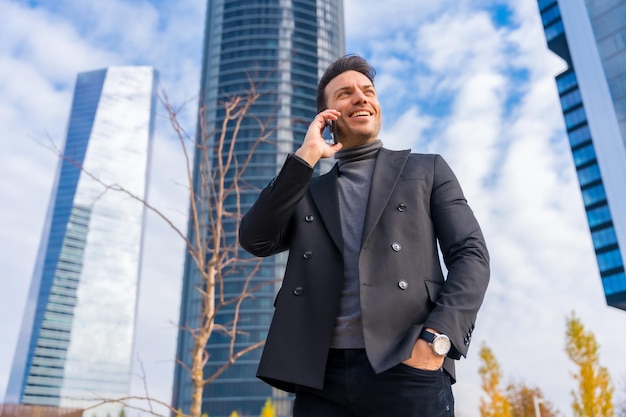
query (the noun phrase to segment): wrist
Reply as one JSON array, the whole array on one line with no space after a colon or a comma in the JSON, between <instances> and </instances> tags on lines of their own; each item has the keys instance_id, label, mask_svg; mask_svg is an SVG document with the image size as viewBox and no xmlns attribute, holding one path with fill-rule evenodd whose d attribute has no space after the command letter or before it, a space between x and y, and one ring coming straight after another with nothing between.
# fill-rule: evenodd
<instances>
[{"instance_id":1,"label":"wrist","mask_svg":"<svg viewBox=\"0 0 626 417\"><path fill-rule=\"evenodd\" d=\"M435 354L442 357L446 356L450 350L451 346L451 342L447 335L441 334L431 328L425 328L422 332L419 337L427 342L430 346Z\"/></svg>"},{"instance_id":2,"label":"wrist","mask_svg":"<svg viewBox=\"0 0 626 417\"><path fill-rule=\"evenodd\" d=\"M294 154L307 163L313 168L321 158L313 149L300 147Z\"/></svg>"}]
</instances>

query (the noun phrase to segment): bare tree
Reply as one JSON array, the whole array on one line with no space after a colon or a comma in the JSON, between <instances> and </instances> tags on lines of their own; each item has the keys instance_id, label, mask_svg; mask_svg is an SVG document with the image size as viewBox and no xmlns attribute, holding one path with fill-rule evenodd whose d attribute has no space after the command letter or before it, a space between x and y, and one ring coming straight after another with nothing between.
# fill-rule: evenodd
<instances>
[{"instance_id":1,"label":"bare tree","mask_svg":"<svg viewBox=\"0 0 626 417\"><path fill-rule=\"evenodd\" d=\"M277 280L269 280L251 287L251 282L261 263L260 259L245 259L239 256L239 245L236 232L228 235L225 230L226 221L232 224L230 230L238 230L241 217L241 192L246 185L242 180L242 176L248 167L259 143L267 142L274 130L269 127L270 121L258 119L251 114L251 109L261 95L256 89L254 83L250 80L250 88L242 95L231 96L221 103L224 113L221 125L217 130L210 129L205 118L205 108L199 110L199 128L198 139L195 143L195 173L192 169L193 164L185 146L189 137L180 125L175 112L164 95L164 101L171 123L184 149L190 193L190 225L192 240L179 233L185 240L187 250L201 277L201 285L198 289L202 300L202 304L198 327L185 329L192 335L194 341L191 356L191 365L185 364L178 358L178 363L188 370L193 386L189 417L200 417L204 387L213 381L238 359L249 352L263 346L264 340L252 344L237 350L235 344L239 332L238 327L241 304L262 287ZM205 375L205 366L209 358L206 346L214 331L218 331L228 336L230 343L228 359L210 375ZM227 299L223 281L228 273L243 263L253 263L252 268L246 274L246 278L240 293ZM260 132L242 159L235 154L237 140L245 119L254 120ZM216 314L226 306L233 306L232 320L227 324L217 324ZM227 201L235 201L234 211L228 209Z\"/></svg>"},{"instance_id":2,"label":"bare tree","mask_svg":"<svg viewBox=\"0 0 626 417\"><path fill-rule=\"evenodd\" d=\"M252 114L251 109L262 95L257 89L253 81L249 77L249 88L242 94L227 97L218 104L223 112L220 126L210 129L205 117L205 108L200 108L197 135L190 135L181 124L177 112L164 92L159 97L184 155L187 184L189 191L189 217L186 230L182 230L162 211L121 184L108 184L55 148L56 153L62 158L72 163L86 175L103 186L103 193L120 192L142 204L170 226L184 242L187 253L200 277L200 284L196 288L201 299L201 309L196 326L182 329L190 334L193 339L191 362L187 364L177 357L177 363L188 371L193 387L189 414L182 414L169 404L149 396L144 374L145 397L133 396L115 399L97 398L98 404L88 408L94 408L104 403L117 403L125 407L157 416L162 415L155 411L153 405L165 407L173 414L183 417L200 417L204 388L217 378L242 356L265 345L263 340L238 348L236 344L237 337L242 334L238 327L242 303L264 286L277 282L279 278L258 282L252 280L261 265L261 259L240 256L240 248L237 236L232 230L238 230L241 217L241 194L249 185L241 179L254 157L254 153L260 143L268 143L275 129L271 127L273 120L262 120ZM213 332L219 332L227 336L230 341L228 358L209 375L205 375L205 366L209 358L207 344ZM247 265L244 282L240 292L233 296L226 293L224 282L229 273L235 270L242 271L241 265ZM258 136L246 144L247 150L243 156L236 145L244 121L257 127ZM216 315L226 306L232 311L232 319L227 323L216 323ZM228 223L230 234L224 229ZM135 405L136 401L148 405Z\"/></svg>"}]
</instances>

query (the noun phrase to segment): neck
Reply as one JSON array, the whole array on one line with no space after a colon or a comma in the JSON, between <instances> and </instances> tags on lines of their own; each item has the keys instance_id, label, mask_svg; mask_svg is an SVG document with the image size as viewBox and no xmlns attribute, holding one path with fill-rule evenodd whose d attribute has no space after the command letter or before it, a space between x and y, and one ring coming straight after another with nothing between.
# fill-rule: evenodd
<instances>
[{"instance_id":1,"label":"neck","mask_svg":"<svg viewBox=\"0 0 626 417\"><path fill-rule=\"evenodd\" d=\"M379 140L378 138L371 138L351 137L349 138L340 138L340 142L342 143L343 147L342 149L349 149L369 144Z\"/></svg>"},{"instance_id":2,"label":"neck","mask_svg":"<svg viewBox=\"0 0 626 417\"><path fill-rule=\"evenodd\" d=\"M345 163L356 160L366 159L370 157L374 157L379 149L382 147L382 142L378 139L370 142L357 145L347 148L343 148L335 154L335 158L341 163Z\"/></svg>"}]
</instances>

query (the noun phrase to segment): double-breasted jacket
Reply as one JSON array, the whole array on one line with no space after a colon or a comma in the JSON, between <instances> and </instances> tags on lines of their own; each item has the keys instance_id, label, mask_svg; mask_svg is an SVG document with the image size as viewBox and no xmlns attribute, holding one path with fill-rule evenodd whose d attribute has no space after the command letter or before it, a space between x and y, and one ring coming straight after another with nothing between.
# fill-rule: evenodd
<instances>
[{"instance_id":1,"label":"double-breasted jacket","mask_svg":"<svg viewBox=\"0 0 626 417\"><path fill-rule=\"evenodd\" d=\"M409 358L422 328L431 327L449 336L453 346L443 365L454 379L454 360L466 355L477 315L489 281L489 256L481 230L453 172L441 156L389 150L382 147L377 154L364 223L358 268L361 313L366 353L374 371L382 372ZM336 183L338 173L337 166L322 176L312 177L313 169L297 157L289 156L280 172L260 194L258 200L243 218L240 227L240 241L243 248L257 256L268 256L287 250L289 254L282 284L275 301L275 311L259 365L257 376L274 386L292 392L297 384L322 389L327 357L331 342L343 282L342 237ZM439 262L441 253L445 267Z\"/></svg>"}]
</instances>

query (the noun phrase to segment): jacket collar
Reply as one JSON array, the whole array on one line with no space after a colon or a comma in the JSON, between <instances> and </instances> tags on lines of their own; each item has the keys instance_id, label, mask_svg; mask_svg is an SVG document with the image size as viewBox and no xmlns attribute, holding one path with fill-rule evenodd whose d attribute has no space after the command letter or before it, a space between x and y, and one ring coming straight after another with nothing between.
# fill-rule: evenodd
<instances>
[{"instance_id":1,"label":"jacket collar","mask_svg":"<svg viewBox=\"0 0 626 417\"><path fill-rule=\"evenodd\" d=\"M338 166L336 163L328 173L312 179L309 189L313 200L328 231L335 245L342 251L343 247L339 210L337 186Z\"/></svg>"},{"instance_id":2,"label":"jacket collar","mask_svg":"<svg viewBox=\"0 0 626 417\"><path fill-rule=\"evenodd\" d=\"M373 174L362 237L362 244L366 242L379 220L394 190L408 158L410 154L411 150L394 151L383 148L378 152L376 163Z\"/></svg>"},{"instance_id":3,"label":"jacket collar","mask_svg":"<svg viewBox=\"0 0 626 417\"><path fill-rule=\"evenodd\" d=\"M394 151L382 148L378 152L373 173L372 181L363 231L362 244L366 241L378 222L384 209L388 202L410 154L411 150ZM313 200L332 239L341 252L343 248L337 191L337 184L338 168L336 163L331 170L326 174L316 178L310 183L310 190Z\"/></svg>"}]
</instances>

